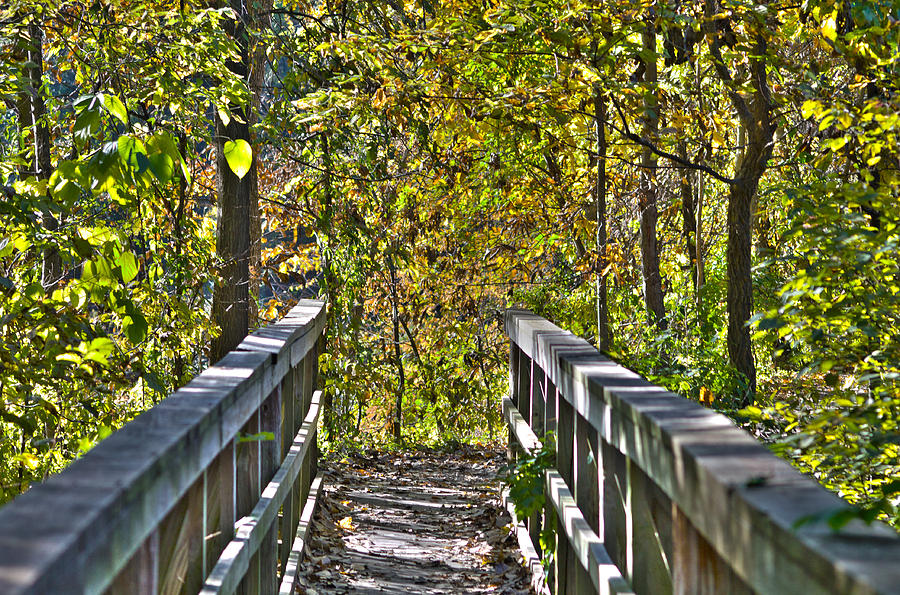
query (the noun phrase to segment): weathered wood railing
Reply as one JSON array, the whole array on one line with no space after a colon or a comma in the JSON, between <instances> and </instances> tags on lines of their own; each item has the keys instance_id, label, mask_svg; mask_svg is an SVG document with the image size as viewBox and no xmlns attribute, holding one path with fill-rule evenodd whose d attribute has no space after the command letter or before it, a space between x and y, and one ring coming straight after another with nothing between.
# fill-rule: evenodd
<instances>
[{"instance_id":1,"label":"weathered wood railing","mask_svg":"<svg viewBox=\"0 0 900 595\"><path fill-rule=\"evenodd\" d=\"M147 593L212 592L293 593L298 558L320 480L316 475L316 426L320 405L316 385L325 324L324 303L304 300L281 321L254 332L226 357L104 441L71 466L0 510L0 593Z\"/></svg>"},{"instance_id":2,"label":"weathered wood railing","mask_svg":"<svg viewBox=\"0 0 900 595\"><path fill-rule=\"evenodd\" d=\"M723 416L658 387L600 355L589 343L524 310L508 310L504 324L511 342L510 361L511 394L503 403L511 437L520 447L533 448L545 431L557 432L557 468L546 473L547 506L544 517L528 519L528 531L535 537L549 514L557 515L557 552L549 583L556 593L614 592L707 594L738 593L900 593L900 538L886 526L852 525L836 534L821 522L794 527L799 519L841 507L843 502L810 479L800 474Z\"/></svg>"}]
</instances>

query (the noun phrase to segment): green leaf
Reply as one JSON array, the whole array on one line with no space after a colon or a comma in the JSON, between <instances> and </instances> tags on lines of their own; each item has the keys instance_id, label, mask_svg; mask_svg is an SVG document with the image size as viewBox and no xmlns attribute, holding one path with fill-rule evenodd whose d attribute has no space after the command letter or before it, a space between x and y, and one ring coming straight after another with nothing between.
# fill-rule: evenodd
<instances>
[{"instance_id":1,"label":"green leaf","mask_svg":"<svg viewBox=\"0 0 900 595\"><path fill-rule=\"evenodd\" d=\"M150 388L156 392L162 395L166 395L166 388L155 373L146 371L142 376L144 383Z\"/></svg>"},{"instance_id":2,"label":"green leaf","mask_svg":"<svg viewBox=\"0 0 900 595\"><path fill-rule=\"evenodd\" d=\"M160 182L165 183L173 178L175 171L175 162L183 160L174 141L168 133L163 132L154 135L147 139L146 145L149 156L149 167L151 171L157 178Z\"/></svg>"},{"instance_id":3,"label":"green leaf","mask_svg":"<svg viewBox=\"0 0 900 595\"><path fill-rule=\"evenodd\" d=\"M273 432L259 432L261 433L246 435L241 435L237 438L239 443L252 442L269 441L273 441L275 437Z\"/></svg>"},{"instance_id":4,"label":"green leaf","mask_svg":"<svg viewBox=\"0 0 900 595\"><path fill-rule=\"evenodd\" d=\"M115 260L120 269L122 278L125 283L127 283L134 279L138 275L139 266L135 255L131 252L124 252Z\"/></svg>"},{"instance_id":5,"label":"green leaf","mask_svg":"<svg viewBox=\"0 0 900 595\"><path fill-rule=\"evenodd\" d=\"M117 141L118 152L123 161L129 165L133 170L142 171L140 156L142 155L146 160L146 149L144 145L140 140L128 135L121 135Z\"/></svg>"},{"instance_id":6,"label":"green leaf","mask_svg":"<svg viewBox=\"0 0 900 595\"><path fill-rule=\"evenodd\" d=\"M37 457L30 453L25 452L12 457L12 462L18 462L29 470L36 470L41 463Z\"/></svg>"},{"instance_id":7,"label":"green leaf","mask_svg":"<svg viewBox=\"0 0 900 595\"><path fill-rule=\"evenodd\" d=\"M230 168L238 178L242 179L249 171L252 163L253 156L252 149L247 141L242 139L234 141L227 141L224 145L223 151L226 160Z\"/></svg>"},{"instance_id":8,"label":"green leaf","mask_svg":"<svg viewBox=\"0 0 900 595\"><path fill-rule=\"evenodd\" d=\"M822 33L825 38L831 41L835 40L837 36L837 32L836 21L833 14L825 19L822 24Z\"/></svg>"},{"instance_id":9,"label":"green leaf","mask_svg":"<svg viewBox=\"0 0 900 595\"><path fill-rule=\"evenodd\" d=\"M128 124L128 117L126 108L116 95L109 95L100 93L98 97L103 108L123 123Z\"/></svg>"},{"instance_id":10,"label":"green leaf","mask_svg":"<svg viewBox=\"0 0 900 595\"><path fill-rule=\"evenodd\" d=\"M137 345L146 338L148 328L148 324L141 311L133 310L130 315L123 318L123 325L132 344Z\"/></svg>"},{"instance_id":11,"label":"green leaf","mask_svg":"<svg viewBox=\"0 0 900 595\"><path fill-rule=\"evenodd\" d=\"M231 119L229 111L226 107L221 106L217 108L217 112L222 123L226 126L230 123Z\"/></svg>"},{"instance_id":12,"label":"green leaf","mask_svg":"<svg viewBox=\"0 0 900 595\"><path fill-rule=\"evenodd\" d=\"M148 157L150 170L153 174L160 182L165 183L171 180L174 174L175 169L173 160L166 154L156 153L158 154L152 154Z\"/></svg>"},{"instance_id":13,"label":"green leaf","mask_svg":"<svg viewBox=\"0 0 900 595\"><path fill-rule=\"evenodd\" d=\"M73 128L73 132L76 138L83 141L91 138L94 134L95 130L99 128L100 120L100 114L95 110L89 107L82 110L76 118Z\"/></svg>"},{"instance_id":14,"label":"green leaf","mask_svg":"<svg viewBox=\"0 0 900 595\"><path fill-rule=\"evenodd\" d=\"M83 276L84 281L92 281L99 285L109 285L113 278L112 269L106 259L102 256L97 256L97 258L88 262L84 265Z\"/></svg>"}]
</instances>

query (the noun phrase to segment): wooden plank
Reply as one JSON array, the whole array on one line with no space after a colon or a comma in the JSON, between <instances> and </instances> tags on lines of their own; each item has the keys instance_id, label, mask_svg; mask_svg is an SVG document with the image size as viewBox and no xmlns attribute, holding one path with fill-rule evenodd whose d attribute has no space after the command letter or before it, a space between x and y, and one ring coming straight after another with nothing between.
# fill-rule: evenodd
<instances>
[{"instance_id":1,"label":"wooden plank","mask_svg":"<svg viewBox=\"0 0 900 595\"><path fill-rule=\"evenodd\" d=\"M263 385L273 381L273 356L269 353L233 352L152 409L138 417L64 470L0 510L0 593L43 593L73 591L100 592L107 588L206 469L229 446L235 434L260 406ZM320 305L301 310L294 318L310 329L324 329L324 307Z\"/></svg>"},{"instance_id":2,"label":"wooden plank","mask_svg":"<svg viewBox=\"0 0 900 595\"><path fill-rule=\"evenodd\" d=\"M900 582L900 540L893 531L882 526L848 528L845 534L852 534L857 547L847 548L847 538L818 525L796 530L792 527L799 518L844 506L841 500L794 470L721 415L657 387L601 356L586 342L531 314L509 311L505 323L508 334L528 356L539 362L566 400L600 433L601 438L630 459L664 491L722 558L728 560L737 574L757 591L769 593L818 592L891 593Z\"/></svg>"},{"instance_id":3,"label":"wooden plank","mask_svg":"<svg viewBox=\"0 0 900 595\"><path fill-rule=\"evenodd\" d=\"M253 437L260 433L260 413L258 409L241 431L240 437L236 440L235 473L236 513L239 518L243 518L251 512L258 501L262 489L260 465L260 442ZM242 580L236 591L241 595L258 595L260 591L260 585L261 575L258 556L252 555L248 563L248 568L243 571ZM239 521L235 526L235 533L238 533Z\"/></svg>"},{"instance_id":4,"label":"wooden plank","mask_svg":"<svg viewBox=\"0 0 900 595\"><path fill-rule=\"evenodd\" d=\"M630 505L628 484L627 461L625 456L605 441L601 441L600 446L603 475L603 540L608 553L617 566L622 569L626 579L630 578L629 552L628 547L630 535L630 524L628 516L628 509Z\"/></svg>"},{"instance_id":5,"label":"wooden plank","mask_svg":"<svg viewBox=\"0 0 900 595\"><path fill-rule=\"evenodd\" d=\"M250 514L238 521L234 539L228 545L207 579L202 593L231 593L236 589L243 575L249 567L251 559L258 550L265 534L271 527L299 472L313 441L320 410L321 392L316 392L310 410L300 430L295 437L291 450L274 476L263 491L260 499Z\"/></svg>"},{"instance_id":6,"label":"wooden plank","mask_svg":"<svg viewBox=\"0 0 900 595\"><path fill-rule=\"evenodd\" d=\"M222 413L253 398L260 369L269 357L259 354L231 354L197 379L102 442L60 474L53 477L0 510L0 535L17 537L0 539L0 593L58 592L54 585L68 586L82 585L87 592L101 592L106 588L139 547L197 478L222 446L223 435L231 430L233 421ZM104 493L81 505L78 493L89 490L92 485ZM27 529L19 526L19 519L33 517Z\"/></svg>"},{"instance_id":7,"label":"wooden plank","mask_svg":"<svg viewBox=\"0 0 900 595\"><path fill-rule=\"evenodd\" d=\"M558 406L557 460L556 467L559 475L567 485L574 485L573 478L575 430L575 413L571 405L565 399L559 399ZM577 594L577 573L576 554L564 531L559 531L557 545L557 560L556 577L557 591L559 595ZM561 515L558 519L558 527L562 527L566 519ZM549 497L545 489L545 495Z\"/></svg>"},{"instance_id":8,"label":"wooden plank","mask_svg":"<svg viewBox=\"0 0 900 595\"><path fill-rule=\"evenodd\" d=\"M723 593L738 595L750 595L752 592L696 530L676 505L672 504L673 530L673 558L672 579L675 595L716 595Z\"/></svg>"},{"instance_id":9,"label":"wooden plank","mask_svg":"<svg viewBox=\"0 0 900 595\"><path fill-rule=\"evenodd\" d=\"M537 595L550 595L549 586L540 555L523 521L517 517L514 503L510 498L508 489L504 488L501 495L504 506L511 516L513 529L515 533L519 547L524 559L524 565L532 575L531 585Z\"/></svg>"},{"instance_id":10,"label":"wooden plank","mask_svg":"<svg viewBox=\"0 0 900 595\"><path fill-rule=\"evenodd\" d=\"M665 594L673 592L671 569L671 514L672 506L669 500L650 479L635 465L628 465L628 483L630 494L630 537L631 583L637 593L656 593Z\"/></svg>"},{"instance_id":11,"label":"wooden plank","mask_svg":"<svg viewBox=\"0 0 900 595\"><path fill-rule=\"evenodd\" d=\"M274 439L260 442L260 475L262 483L268 483L273 477L282 461L281 450L281 393L279 385L263 404L260 410L260 427L262 432L272 432ZM259 552L260 578L260 592L264 595L274 595L278 587L278 557L277 553L278 537L278 524L273 522L261 542ZM278 510L280 504L276 508L276 518Z\"/></svg>"},{"instance_id":12,"label":"wooden plank","mask_svg":"<svg viewBox=\"0 0 900 595\"><path fill-rule=\"evenodd\" d=\"M234 440L232 441L211 464L206 472L206 517L204 547L204 561L203 576L205 577L212 568L226 546L232 539L236 517L235 456Z\"/></svg>"},{"instance_id":13,"label":"wooden plank","mask_svg":"<svg viewBox=\"0 0 900 595\"><path fill-rule=\"evenodd\" d=\"M509 397L502 398L502 405L504 416L514 437L516 442L526 451L532 451L541 448L541 442L524 419L512 401Z\"/></svg>"},{"instance_id":14,"label":"wooden plank","mask_svg":"<svg viewBox=\"0 0 900 595\"><path fill-rule=\"evenodd\" d=\"M297 584L297 578L300 566L304 556L305 547L308 541L307 537L318 502L318 497L324 477L320 474L315 477L310 486L309 491L294 537L289 555L286 560L285 571L279 587L279 595L294 595Z\"/></svg>"},{"instance_id":15,"label":"wooden plank","mask_svg":"<svg viewBox=\"0 0 900 595\"><path fill-rule=\"evenodd\" d=\"M291 545L291 540L297 520L294 493L295 487L292 487L290 492L282 507L279 529L280 538L278 555L280 570L279 583L283 576L285 569L285 563L289 556ZM297 433L294 424L294 372L292 368L282 381L282 446L281 459L288 455L291 444L291 437Z\"/></svg>"},{"instance_id":16,"label":"wooden plank","mask_svg":"<svg viewBox=\"0 0 900 595\"><path fill-rule=\"evenodd\" d=\"M624 594L634 592L607 553L600 538L593 531L578 508L572 495L561 475L554 470L547 470L545 474L546 491L548 498L553 504L562 522L556 529L565 535L574 553L575 560L584 568L588 569L594 589L601 594L615 593Z\"/></svg>"},{"instance_id":17,"label":"wooden plank","mask_svg":"<svg viewBox=\"0 0 900 595\"><path fill-rule=\"evenodd\" d=\"M532 401L532 393L531 376L532 362L526 357L520 355L518 369L518 385L519 389L517 395L513 396L518 398L515 402L523 418L529 423L531 419Z\"/></svg>"},{"instance_id":18,"label":"wooden plank","mask_svg":"<svg viewBox=\"0 0 900 595\"><path fill-rule=\"evenodd\" d=\"M188 491L160 524L157 533L159 537L159 593L166 595L173 595L184 592L195 593L202 586L204 521L204 509L203 504L206 488L202 476Z\"/></svg>"},{"instance_id":19,"label":"wooden plank","mask_svg":"<svg viewBox=\"0 0 900 595\"><path fill-rule=\"evenodd\" d=\"M504 398L503 409L504 414L509 421L508 412L515 410L518 416L527 427L527 424L518 412L516 405L518 402L518 363L520 351L513 341L509 343L509 367L508 371L509 379L509 391L508 396ZM513 427L508 428L507 457L507 463L511 466L515 461L518 453L515 445L516 437ZM512 424L512 420L508 423Z\"/></svg>"},{"instance_id":20,"label":"wooden plank","mask_svg":"<svg viewBox=\"0 0 900 595\"><path fill-rule=\"evenodd\" d=\"M596 438L596 432L592 432L590 426L583 417L576 415L574 437L573 476L574 495L577 505L591 528L597 535L602 534L599 530L599 507L602 494L598 479L597 471L598 453L592 451L590 439L592 435ZM588 591L591 587L591 577L586 567L580 567L577 576L576 591L580 593Z\"/></svg>"},{"instance_id":21,"label":"wooden plank","mask_svg":"<svg viewBox=\"0 0 900 595\"><path fill-rule=\"evenodd\" d=\"M129 593L158 593L159 535L155 530L138 549L126 565L107 589L107 593L111 595Z\"/></svg>"},{"instance_id":22,"label":"wooden plank","mask_svg":"<svg viewBox=\"0 0 900 595\"><path fill-rule=\"evenodd\" d=\"M279 356L285 355L299 338L310 333L314 335L320 334L324 328L326 312L324 302L316 300L300 300L296 306L283 318L276 322L256 330L247 336L238 346L235 350L248 351L258 351L270 353Z\"/></svg>"}]
</instances>

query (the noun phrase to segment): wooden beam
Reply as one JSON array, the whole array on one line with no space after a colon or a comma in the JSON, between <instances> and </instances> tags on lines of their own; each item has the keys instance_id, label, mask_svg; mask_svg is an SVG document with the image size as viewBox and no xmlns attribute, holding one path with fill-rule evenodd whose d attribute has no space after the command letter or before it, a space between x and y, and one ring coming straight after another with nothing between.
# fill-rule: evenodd
<instances>
[{"instance_id":1,"label":"wooden beam","mask_svg":"<svg viewBox=\"0 0 900 595\"><path fill-rule=\"evenodd\" d=\"M595 590L602 595L613 594L633 594L631 587L606 552L603 542L592 529L577 506L575 500L561 475L556 470L546 470L545 475L545 494L556 509L563 526L557 527L557 531L562 531L575 554L575 558L589 573Z\"/></svg>"},{"instance_id":2,"label":"wooden beam","mask_svg":"<svg viewBox=\"0 0 900 595\"><path fill-rule=\"evenodd\" d=\"M306 344L314 345L324 326L325 308L322 302L304 301L280 325L277 335L266 336L269 349L249 351L234 351L166 399L119 430L60 473L0 509L0 592L5 594L73 592L100 593L115 580L130 581L119 574L182 498L202 477L204 471L225 451L230 449L236 433L259 409L264 398L281 379L275 372L276 359L291 361L295 355L310 352Z\"/></svg>"},{"instance_id":3,"label":"wooden beam","mask_svg":"<svg viewBox=\"0 0 900 595\"><path fill-rule=\"evenodd\" d=\"M889 527L852 523L839 534L820 524L794 529L795 522L804 517L848 506L844 502L795 470L722 415L656 386L602 356L588 343L530 312L511 310L506 313L505 329L526 356L538 362L564 399L597 431L602 441L613 446L646 474L679 508L720 557L727 560L737 575L756 591L768 593L893 593L900 582L900 539Z\"/></svg>"},{"instance_id":4,"label":"wooden beam","mask_svg":"<svg viewBox=\"0 0 900 595\"><path fill-rule=\"evenodd\" d=\"M542 558L538 553L524 522L516 516L514 502L509 498L509 489L504 489L502 493L503 505L511 516L511 523L524 559L524 565L532 575L531 585L538 595L550 595L550 591L542 562Z\"/></svg>"},{"instance_id":5,"label":"wooden beam","mask_svg":"<svg viewBox=\"0 0 900 595\"><path fill-rule=\"evenodd\" d=\"M302 426L296 435L289 453L272 479L265 488L259 501L251 513L238 521L234 539L227 546L206 581L201 593L231 593L235 591L249 565L251 558L258 550L264 538L277 517L278 511L286 499L315 438L317 424L320 410L321 392L317 391L314 395L310 409Z\"/></svg>"},{"instance_id":6,"label":"wooden beam","mask_svg":"<svg viewBox=\"0 0 900 595\"><path fill-rule=\"evenodd\" d=\"M289 555L286 561L284 576L280 584L279 595L294 595L300 566L303 559L305 547L308 542L307 535L310 529L313 517L318 504L318 497L324 475L318 474L312 483L300 518Z\"/></svg>"},{"instance_id":7,"label":"wooden beam","mask_svg":"<svg viewBox=\"0 0 900 595\"><path fill-rule=\"evenodd\" d=\"M503 397L502 402L503 412L509 426L519 444L527 453L541 448L541 442L524 419L518 409L509 397Z\"/></svg>"}]
</instances>

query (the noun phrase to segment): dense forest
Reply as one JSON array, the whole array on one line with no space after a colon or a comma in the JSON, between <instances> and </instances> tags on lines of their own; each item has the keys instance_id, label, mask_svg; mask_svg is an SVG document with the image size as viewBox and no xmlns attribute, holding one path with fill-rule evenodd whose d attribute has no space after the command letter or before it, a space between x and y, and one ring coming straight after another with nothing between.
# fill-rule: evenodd
<instances>
[{"instance_id":1,"label":"dense forest","mask_svg":"<svg viewBox=\"0 0 900 595\"><path fill-rule=\"evenodd\" d=\"M807 473L858 506L853 514L898 522L900 462L900 211L897 207L900 115L900 13L891 2L700 0L694 2L522 0L260 0L250 3L159 0L11 0L0 11L0 503L60 468L233 348L247 330L278 318L300 297L321 296L329 306L328 349L321 362L326 386L325 446L451 443L502 439L498 399L506 391L508 347L500 324L505 307L525 306L595 343L601 351L680 394L725 412Z\"/></svg>"}]
</instances>

